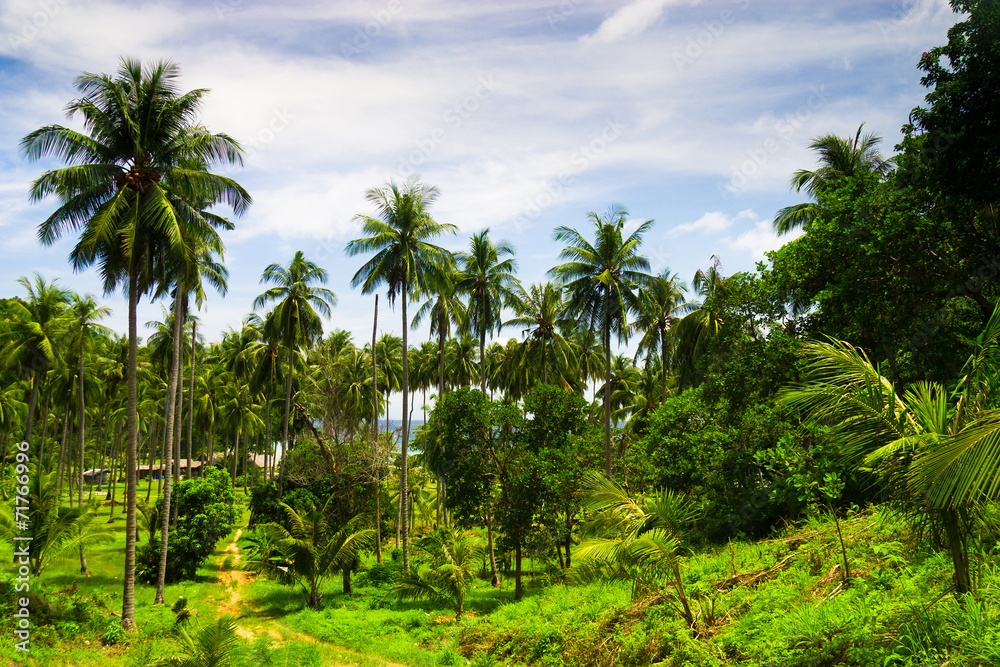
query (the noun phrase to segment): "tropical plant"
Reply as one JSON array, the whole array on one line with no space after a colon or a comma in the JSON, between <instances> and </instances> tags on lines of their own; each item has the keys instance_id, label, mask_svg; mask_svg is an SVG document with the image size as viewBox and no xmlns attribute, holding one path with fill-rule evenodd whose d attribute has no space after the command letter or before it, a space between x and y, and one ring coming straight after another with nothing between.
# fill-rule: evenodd
<instances>
[{"instance_id":1,"label":"tropical plant","mask_svg":"<svg viewBox=\"0 0 1000 667\"><path fill-rule=\"evenodd\" d=\"M245 569L274 577L286 583L297 582L308 592L308 606L315 609L320 607L322 598L320 589L325 578L334 571L350 567L360 551L374 542L374 531L370 529L357 530L362 517L356 517L336 530L326 520L327 509L333 500L332 495L322 508L308 507L300 513L285 503L281 503L289 528L277 523L266 524L263 528L266 548L261 548L249 554L244 564ZM276 557L275 550L281 555Z\"/></svg>"},{"instance_id":2,"label":"tropical plant","mask_svg":"<svg viewBox=\"0 0 1000 667\"><path fill-rule=\"evenodd\" d=\"M235 663L237 656L236 651L239 646L236 619L233 615L223 614L214 622L200 629L195 637L192 637L182 623L176 626L185 654L163 658L152 663L154 667L227 667Z\"/></svg>"},{"instance_id":3,"label":"tropical plant","mask_svg":"<svg viewBox=\"0 0 1000 667\"><path fill-rule=\"evenodd\" d=\"M361 222L363 231L370 236L350 241L344 249L349 256L375 253L352 278L352 287L360 286L366 295L383 284L387 286L390 305L400 296L402 316L402 367L401 380L403 425L401 443L400 489L407 488L407 466L409 429L408 414L409 389L408 384L407 302L411 297L428 292L433 278L453 265L452 255L446 250L429 242L433 239L457 229L454 225L435 222L427 210L438 197L438 190L411 178L401 186L391 180L385 187L369 189L365 198L376 207L378 218L360 214L354 219ZM403 569L409 572L408 529L407 514L401 503Z\"/></svg>"},{"instance_id":4,"label":"tropical plant","mask_svg":"<svg viewBox=\"0 0 1000 667\"><path fill-rule=\"evenodd\" d=\"M489 229L487 228L472 236L468 252L460 253L457 258L461 265L457 289L469 295L469 301L465 323L466 329L477 335L479 340L480 390L487 393L485 342L487 333L499 332L504 324L501 317L502 307L511 304L515 297L514 288L519 285L515 275L517 266L514 257L515 253L513 245L507 239L493 243L489 237Z\"/></svg>"},{"instance_id":5,"label":"tropical plant","mask_svg":"<svg viewBox=\"0 0 1000 667\"><path fill-rule=\"evenodd\" d=\"M633 598L666 586L673 588L675 602L688 625L693 628L697 624L684 587L681 565L683 561L682 537L699 515L697 507L681 494L666 490L659 490L648 496L631 497L622 487L599 474L593 473L585 478L583 508L595 514L585 528L593 537L584 542L578 553L579 562L573 572L573 578L579 581L588 581L600 578L632 582Z\"/></svg>"},{"instance_id":6,"label":"tropical plant","mask_svg":"<svg viewBox=\"0 0 1000 667\"><path fill-rule=\"evenodd\" d=\"M667 400L670 370L672 359L672 348L675 343L672 339L671 330L688 306L684 301L685 284L679 281L676 274L672 274L668 269L664 269L648 283L641 293L637 317L632 326L634 331L642 335L637 348L636 357L644 353L651 357L655 355L659 357L662 383L661 402Z\"/></svg>"},{"instance_id":7,"label":"tropical plant","mask_svg":"<svg viewBox=\"0 0 1000 667\"><path fill-rule=\"evenodd\" d=\"M595 239L593 244L584 238L577 230L562 226L555 230L555 240L567 243L559 258L570 260L552 269L548 272L559 280L566 288L569 311L577 316L581 322L599 331L605 360L604 424L605 446L605 472L610 478L612 465L611 430L611 338L613 333L620 341L629 337L628 314L638 309L638 288L649 282L649 261L638 253L642 238L652 225L652 220L643 221L629 236L625 237L625 226L628 221L628 211L619 204L613 204L603 216L589 211L588 216L594 227Z\"/></svg>"},{"instance_id":8,"label":"tropical plant","mask_svg":"<svg viewBox=\"0 0 1000 667\"><path fill-rule=\"evenodd\" d=\"M519 285L515 288L513 300L511 304L516 316L504 324L521 328L525 339L519 349L517 365L519 372L527 377L529 370L534 378L544 384L557 382L567 389L572 388L572 371L576 365L574 346L562 333L572 327L572 320L567 316L562 287L549 282L531 285L527 291ZM553 376L550 380L550 369Z\"/></svg>"},{"instance_id":9,"label":"tropical plant","mask_svg":"<svg viewBox=\"0 0 1000 667\"><path fill-rule=\"evenodd\" d=\"M979 337L958 381L950 389L939 382L921 381L900 393L862 351L843 341L809 342L804 350L808 361L806 382L789 387L779 395L781 401L832 427L831 437L843 452L879 475L889 493L904 511L929 520L936 535L942 534L953 564L955 589L961 594L970 591L968 542L976 512L983 504L1000 496L1000 409L996 408L995 388L998 374L995 355L1000 337L1000 312L997 308Z\"/></svg>"},{"instance_id":10,"label":"tropical plant","mask_svg":"<svg viewBox=\"0 0 1000 667\"><path fill-rule=\"evenodd\" d=\"M449 528L440 528L431 534L417 541L415 545L420 554L428 560L428 566L403 575L387 592L386 596L401 599L428 599L435 602L450 605L455 609L456 621L460 621L464 610L464 603L469 589L475 580L475 567L483 559L483 551L470 535L457 532Z\"/></svg>"},{"instance_id":11,"label":"tropical plant","mask_svg":"<svg viewBox=\"0 0 1000 667\"><path fill-rule=\"evenodd\" d=\"M85 134L59 125L48 125L29 134L21 142L22 153L32 161L52 154L71 165L47 171L33 182L29 196L35 202L54 194L62 203L39 227L40 242L51 245L69 230L83 231L69 258L77 271L98 263L106 293L125 283L128 296L129 344L126 426L126 470L129 483L126 502L126 538L122 625L129 630L134 629L134 601L136 450L138 435L136 380L137 354L136 308L139 298L150 291L158 279L158 264L168 256L183 257L189 253L184 228L201 231L198 235L206 238L213 223L199 213L198 204L206 199L227 204L239 215L252 203L248 194L233 180L190 165L241 162L241 148L228 136L193 129L205 92L204 88L181 94L175 83L180 74L178 66L165 60L145 67L137 60L123 59L116 76L86 73L76 78L76 87L83 97L68 104L68 116L82 115Z\"/></svg>"},{"instance_id":12,"label":"tropical plant","mask_svg":"<svg viewBox=\"0 0 1000 667\"><path fill-rule=\"evenodd\" d=\"M311 261L306 260L302 251L297 251L287 268L277 264L268 265L262 274L261 283L272 283L276 285L258 296L252 304L255 310L273 301L277 303L265 322L265 336L280 339L288 351L282 441L282 458L283 462L289 443L289 426L292 401L292 383L295 353L301 344L316 342L322 335L322 323L317 312L328 317L337 300L335 294L328 289L312 285L317 282L325 284L328 278L327 272ZM279 480L279 494L283 491L284 479L284 465L282 464Z\"/></svg>"},{"instance_id":13,"label":"tropical plant","mask_svg":"<svg viewBox=\"0 0 1000 667\"><path fill-rule=\"evenodd\" d=\"M798 169L791 179L791 188L797 192L804 190L814 198L817 191L839 181L862 175L870 175L881 178L892 168L891 160L884 159L878 149L881 137L871 133L862 136L863 122L853 139L839 137L835 135L825 135L814 139L809 148L819 154L820 166L814 170ZM802 203L780 209L772 223L775 231L780 235L786 234L797 228L808 226L816 216L816 205L812 203Z\"/></svg>"}]
</instances>

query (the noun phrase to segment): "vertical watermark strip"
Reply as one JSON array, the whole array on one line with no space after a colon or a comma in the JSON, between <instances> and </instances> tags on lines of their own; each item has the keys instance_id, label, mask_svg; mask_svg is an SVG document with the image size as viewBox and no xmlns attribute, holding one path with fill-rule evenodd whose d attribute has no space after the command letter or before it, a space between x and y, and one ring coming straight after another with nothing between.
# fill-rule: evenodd
<instances>
[{"instance_id":1,"label":"vertical watermark strip","mask_svg":"<svg viewBox=\"0 0 1000 667\"><path fill-rule=\"evenodd\" d=\"M15 490L15 521L16 533L14 537L14 562L17 574L14 589L16 593L30 593L31 577L31 550L29 484L29 444L23 441L17 445L15 473L17 486ZM25 596L17 596L15 601L14 624L13 636L20 640L15 642L15 648L26 653L30 652L30 619L29 598Z\"/></svg>"}]
</instances>

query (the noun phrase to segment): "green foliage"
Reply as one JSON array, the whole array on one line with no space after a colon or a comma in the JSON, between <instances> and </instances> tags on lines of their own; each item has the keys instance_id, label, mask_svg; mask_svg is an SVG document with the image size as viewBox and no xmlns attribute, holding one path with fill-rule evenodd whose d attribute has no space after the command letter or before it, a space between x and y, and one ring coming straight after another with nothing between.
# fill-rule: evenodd
<instances>
[{"instance_id":1,"label":"green foliage","mask_svg":"<svg viewBox=\"0 0 1000 667\"><path fill-rule=\"evenodd\" d=\"M236 663L236 652L239 646L239 640L236 633L237 628L235 616L222 614L214 623L206 624L193 638L184 627L180 625L178 632L185 654L163 658L152 663L156 667L227 667Z\"/></svg>"},{"instance_id":2,"label":"green foliage","mask_svg":"<svg viewBox=\"0 0 1000 667\"><path fill-rule=\"evenodd\" d=\"M231 531L237 516L233 507L235 496L228 473L211 467L203 477L184 480L177 485L175 500L178 504L178 518L177 527L171 531L168 544L166 581L171 582L194 578L197 570L212 553L217 542ZM137 555L137 577L144 581L155 582L159 564L160 542L158 534L142 546ZM162 499L156 499L157 515L162 509Z\"/></svg>"},{"instance_id":3,"label":"green foliage","mask_svg":"<svg viewBox=\"0 0 1000 667\"><path fill-rule=\"evenodd\" d=\"M410 573L404 573L388 591L386 596L402 599L429 599L436 602L450 604L455 609L456 621L461 620L466 596L475 578L474 568L483 555L482 550L469 535L459 533L444 527L414 543L421 557L429 563L429 567L422 567Z\"/></svg>"}]
</instances>

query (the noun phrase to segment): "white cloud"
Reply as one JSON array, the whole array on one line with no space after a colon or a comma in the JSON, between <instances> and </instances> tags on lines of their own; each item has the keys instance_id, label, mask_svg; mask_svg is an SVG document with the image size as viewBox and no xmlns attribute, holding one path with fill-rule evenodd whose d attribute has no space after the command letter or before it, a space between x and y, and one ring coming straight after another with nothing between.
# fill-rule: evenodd
<instances>
[{"instance_id":1,"label":"white cloud","mask_svg":"<svg viewBox=\"0 0 1000 667\"><path fill-rule=\"evenodd\" d=\"M635 2L620 9L604 20L595 32L582 38L581 42L586 45L615 43L625 38L642 33L652 24L658 20L671 0L636 0Z\"/></svg>"},{"instance_id":2,"label":"white cloud","mask_svg":"<svg viewBox=\"0 0 1000 667\"><path fill-rule=\"evenodd\" d=\"M751 209L746 209L739 212L734 216L730 216L720 211L707 212L696 221L675 226L667 232L669 236L693 232L704 233L715 233L728 229L741 220L753 219L757 217Z\"/></svg>"},{"instance_id":3,"label":"white cloud","mask_svg":"<svg viewBox=\"0 0 1000 667\"><path fill-rule=\"evenodd\" d=\"M801 235L801 230L780 237L773 231L772 220L765 219L756 221L753 227L739 234L735 238L727 237L720 240L738 253L749 255L753 261L764 260L765 252L777 249Z\"/></svg>"}]
</instances>

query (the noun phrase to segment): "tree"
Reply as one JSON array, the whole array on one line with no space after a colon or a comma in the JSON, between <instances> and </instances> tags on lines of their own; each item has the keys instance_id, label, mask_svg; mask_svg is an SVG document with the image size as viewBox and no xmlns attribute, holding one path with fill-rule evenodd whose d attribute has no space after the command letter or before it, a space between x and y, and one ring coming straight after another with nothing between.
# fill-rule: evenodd
<instances>
[{"instance_id":1,"label":"tree","mask_svg":"<svg viewBox=\"0 0 1000 667\"><path fill-rule=\"evenodd\" d=\"M128 483L122 627L134 630L135 506L137 425L136 378L137 354L136 309L139 298L151 289L156 279L154 265L166 254L183 256L189 252L180 229L184 223L205 229L211 225L185 196L193 190L211 194L211 200L225 203L239 215L252 203L248 194L232 179L182 165L192 159L206 164L242 162L240 145L226 135L191 130L207 91L200 89L181 94L176 85L180 68L166 60L144 67L139 61L123 59L116 76L86 73L76 79L76 88L83 96L68 105L68 115L82 115L85 134L56 124L32 132L21 141L21 152L32 161L51 154L71 164L67 167L49 170L33 182L30 193L33 202L55 194L63 203L38 227L41 243L52 244L68 231L81 230L81 235L69 258L76 271L99 263L106 293L125 283L128 296L129 336L126 461Z\"/></svg>"},{"instance_id":2,"label":"tree","mask_svg":"<svg viewBox=\"0 0 1000 667\"><path fill-rule=\"evenodd\" d=\"M261 283L275 283L275 287L268 289L254 300L252 307L256 310L273 301L277 303L265 322L265 332L269 332L276 338L280 338L288 351L282 442L282 459L284 459L289 443L289 424L292 399L292 384L295 352L302 343L308 344L319 340L322 335L322 324L317 311L328 318L337 298L331 290L311 284L317 282L325 284L328 278L327 272L314 263L305 259L302 251L297 251L287 268L277 264L268 265L262 274ZM284 479L284 462L282 464L279 480L279 495L283 491Z\"/></svg>"},{"instance_id":3,"label":"tree","mask_svg":"<svg viewBox=\"0 0 1000 667\"><path fill-rule=\"evenodd\" d=\"M632 326L634 330L642 335L636 354L636 358L644 352L648 355L658 355L661 363L661 375L662 387L661 402L666 400L668 391L668 379L671 362L671 329L679 319L679 314L685 310L688 305L682 301L687 286L678 280L676 274L671 274L669 269L664 269L658 276L654 277L640 294L640 303L636 319Z\"/></svg>"},{"instance_id":4,"label":"tree","mask_svg":"<svg viewBox=\"0 0 1000 667\"><path fill-rule=\"evenodd\" d=\"M577 364L573 344L562 334L564 330L571 329L574 322L567 316L562 287L549 282L531 285L527 292L520 285L516 287L512 306L516 316L504 324L521 327L526 339L519 348L518 371L527 377L529 369L536 372L535 379L544 384L550 383L550 367L554 372L551 381L556 382L568 389L572 387L571 381L572 371Z\"/></svg>"},{"instance_id":5,"label":"tree","mask_svg":"<svg viewBox=\"0 0 1000 667\"><path fill-rule=\"evenodd\" d=\"M457 289L469 295L466 323L467 328L478 336L480 357L480 388L485 394L487 390L485 343L487 332L500 331L504 323L501 317L502 308L514 300L514 289L517 285L515 252L511 243L503 239L495 243L489 239L489 228L472 236L468 252L459 254L458 259L462 266Z\"/></svg>"},{"instance_id":6,"label":"tree","mask_svg":"<svg viewBox=\"0 0 1000 667\"><path fill-rule=\"evenodd\" d=\"M877 470L885 486L907 510L916 511L945 533L945 542L953 562L956 590L961 594L969 591L971 587L966 541L972 514L976 507L1000 497L1000 410L996 409L994 390L998 371L994 357L1000 337L1000 311L998 307L977 340L975 351L968 359L962 375L951 390L940 383L921 381L900 393L863 352L843 341L809 343L806 347L808 363L808 380L781 393L782 401L833 427L832 436L842 451L861 464Z\"/></svg>"},{"instance_id":7,"label":"tree","mask_svg":"<svg viewBox=\"0 0 1000 667\"><path fill-rule=\"evenodd\" d=\"M482 557L482 549L475 545L471 536L458 533L448 528L440 528L431 534L417 541L415 545L430 561L430 566L404 575L387 592L388 596L403 599L429 599L436 602L451 604L455 609L456 621L460 621L464 610L464 602L468 591L475 579L475 565Z\"/></svg>"},{"instance_id":8,"label":"tree","mask_svg":"<svg viewBox=\"0 0 1000 667\"><path fill-rule=\"evenodd\" d=\"M605 472L610 477L612 459L610 418L611 402L611 338L613 333L619 340L628 338L628 315L638 308L637 288L649 282L649 261L638 253L642 238L652 225L654 220L643 221L628 237L623 236L629 213L621 204L613 204L603 216L589 211L588 216L594 227L595 239L593 245L574 229L562 226L555 229L555 240L567 243L559 258L571 260L550 270L551 274L566 286L570 311L576 314L580 321L599 331L605 358L604 427L605 435Z\"/></svg>"},{"instance_id":9,"label":"tree","mask_svg":"<svg viewBox=\"0 0 1000 667\"><path fill-rule=\"evenodd\" d=\"M172 656L160 659L153 663L154 667L227 667L237 661L237 650L239 646L238 629L235 616L223 614L214 622L202 628L195 637L191 636L183 625L177 627L186 655Z\"/></svg>"},{"instance_id":10,"label":"tree","mask_svg":"<svg viewBox=\"0 0 1000 667\"><path fill-rule=\"evenodd\" d=\"M98 305L92 295L88 294L84 296L74 295L70 310L73 320L73 337L78 361L77 374L78 385L77 389L78 393L78 505L83 506L85 423L86 411L84 377L84 353L86 348L93 345L95 333L108 335L111 330L96 323L111 313L110 308ZM81 573L90 575L82 544L80 549Z\"/></svg>"},{"instance_id":11,"label":"tree","mask_svg":"<svg viewBox=\"0 0 1000 667\"><path fill-rule=\"evenodd\" d=\"M827 135L816 138L808 147L819 154L820 167L812 171L804 169L797 170L791 180L791 188L797 192L804 190L813 197L825 188L839 181L863 175L882 177L891 170L891 161L884 159L878 149L882 137L869 133L862 136L863 122L853 139ZM803 203L781 209L772 223L775 231L780 235L788 233L794 229L810 225L816 214L816 206L810 203Z\"/></svg>"},{"instance_id":12,"label":"tree","mask_svg":"<svg viewBox=\"0 0 1000 667\"><path fill-rule=\"evenodd\" d=\"M353 240L344 248L348 256L375 253L352 278L352 287L361 287L363 293L368 294L384 284L388 289L388 299L391 305L401 295L403 365L401 377L403 427L401 443L400 489L407 489L408 425L408 352L407 333L409 323L406 312L407 301L415 295L426 293L432 278L452 264L449 251L430 243L431 239L456 230L454 225L435 222L427 210L438 197L438 190L412 178L400 186L391 180L385 187L369 189L365 198L376 207L378 217L359 215L355 217L368 237ZM402 546L404 570L409 572L408 531L407 511L402 511ZM399 502L402 509L405 494L401 493Z\"/></svg>"},{"instance_id":13,"label":"tree","mask_svg":"<svg viewBox=\"0 0 1000 667\"><path fill-rule=\"evenodd\" d=\"M289 528L277 523L266 524L263 529L269 541L282 557L276 559L274 553L255 553L250 555L244 567L279 578L284 581L298 581L308 592L308 606L316 610L320 607L322 598L320 590L323 581L330 573L350 565L362 548L367 548L374 540L374 531L370 529L357 531L360 516L336 530L326 520L326 512L333 497L321 508L310 508L300 513L285 503L281 503Z\"/></svg>"}]
</instances>

